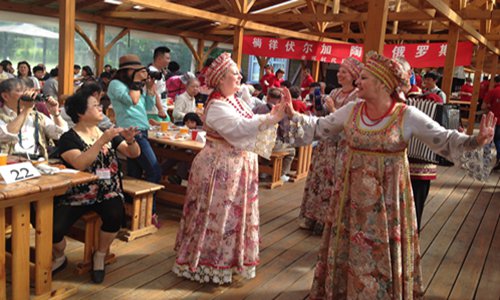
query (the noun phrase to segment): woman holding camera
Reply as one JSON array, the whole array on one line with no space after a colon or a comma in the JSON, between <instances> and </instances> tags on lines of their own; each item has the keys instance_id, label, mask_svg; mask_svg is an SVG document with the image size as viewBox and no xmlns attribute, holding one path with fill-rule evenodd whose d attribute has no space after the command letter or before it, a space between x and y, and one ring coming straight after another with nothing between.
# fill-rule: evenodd
<instances>
[{"instance_id":1,"label":"woman holding camera","mask_svg":"<svg viewBox=\"0 0 500 300\"><path fill-rule=\"evenodd\" d=\"M48 154L47 147L49 138L57 140L68 128L67 123L62 119L60 115L58 102L51 97L47 98L46 105L50 113L51 117L46 116L35 109L37 92L31 89L26 90L25 86L21 80L16 78L11 78L0 83L0 150L4 153L26 153L34 158L42 157L48 160Z\"/></svg>"},{"instance_id":2,"label":"woman holding camera","mask_svg":"<svg viewBox=\"0 0 500 300\"><path fill-rule=\"evenodd\" d=\"M116 122L118 126L124 128L133 127L137 127L140 132L135 138L141 149L141 153L139 157L134 159L128 158L127 163L127 170L129 175L135 178L141 178L143 173L145 173L145 179L150 182L158 183L161 178L161 168L148 140L148 134L149 124L146 112L152 108L155 104L156 90L154 80L148 77L148 73L146 69L141 63L137 55L127 54L119 58L119 69L113 79L110 83L107 92L113 106L116 116ZM153 222L157 227L159 226L155 202L153 205ZM146 86L146 94L142 92L144 85Z\"/></svg>"}]
</instances>

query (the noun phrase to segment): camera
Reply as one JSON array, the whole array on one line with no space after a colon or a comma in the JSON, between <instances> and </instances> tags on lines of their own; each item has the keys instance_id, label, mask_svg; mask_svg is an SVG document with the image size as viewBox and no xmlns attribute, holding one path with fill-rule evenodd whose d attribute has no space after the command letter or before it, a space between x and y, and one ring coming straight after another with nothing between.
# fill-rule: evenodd
<instances>
[{"instance_id":1,"label":"camera","mask_svg":"<svg viewBox=\"0 0 500 300\"><path fill-rule=\"evenodd\" d=\"M151 78L155 80L161 80L163 78L163 74L161 72L148 70L148 74L150 77Z\"/></svg>"},{"instance_id":2,"label":"camera","mask_svg":"<svg viewBox=\"0 0 500 300\"><path fill-rule=\"evenodd\" d=\"M31 101L40 102L45 102L48 100L49 96L47 96L41 93L39 93L33 98L27 95L22 95L20 99L20 100L28 102L33 102Z\"/></svg>"},{"instance_id":3,"label":"camera","mask_svg":"<svg viewBox=\"0 0 500 300\"><path fill-rule=\"evenodd\" d=\"M316 111L321 111L323 110L323 106L321 94L320 88L319 87L314 90L313 96L315 108Z\"/></svg>"}]
</instances>

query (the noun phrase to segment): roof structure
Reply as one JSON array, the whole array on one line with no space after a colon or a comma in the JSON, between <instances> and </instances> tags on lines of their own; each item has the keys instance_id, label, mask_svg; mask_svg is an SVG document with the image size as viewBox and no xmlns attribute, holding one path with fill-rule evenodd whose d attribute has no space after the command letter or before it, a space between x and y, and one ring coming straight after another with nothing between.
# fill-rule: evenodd
<instances>
[{"instance_id":1,"label":"roof structure","mask_svg":"<svg viewBox=\"0 0 500 300\"><path fill-rule=\"evenodd\" d=\"M468 40L478 45L473 62L478 81L484 68L493 74L497 73L500 33L500 11L497 7L500 1L488 0L257 0L1 0L0 10L60 18L60 53L73 53L74 31L78 32L87 42L97 58L97 68L102 67L104 56L118 40L131 30L138 30L180 36L190 49L199 66L218 42L233 43L233 57L237 63L241 63L243 34L259 35L329 42L350 42L363 43L365 51L372 50L382 52L384 43L402 43L444 41L448 43L442 90L450 94L458 40ZM97 23L97 41L91 41L74 20ZM118 26L124 29L109 45L104 45L104 26ZM60 76L62 92L70 92L72 88L72 76ZM66 55L60 58L60 65L70 71L74 59ZM205 51L205 41L212 41L209 51ZM320 63L313 65L313 73L318 73ZM189 39L198 39L196 49ZM263 59L259 58L259 63L265 63ZM476 112L473 108L470 115Z\"/></svg>"}]
</instances>

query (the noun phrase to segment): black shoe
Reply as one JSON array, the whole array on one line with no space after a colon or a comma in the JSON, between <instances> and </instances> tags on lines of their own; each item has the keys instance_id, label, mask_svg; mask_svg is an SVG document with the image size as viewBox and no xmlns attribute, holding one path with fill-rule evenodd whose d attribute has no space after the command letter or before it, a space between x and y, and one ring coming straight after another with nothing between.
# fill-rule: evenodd
<instances>
[{"instance_id":1,"label":"black shoe","mask_svg":"<svg viewBox=\"0 0 500 300\"><path fill-rule=\"evenodd\" d=\"M64 261L60 266L53 270L52 271L52 276L53 276L63 270L67 267L67 263L68 263L67 257L65 257Z\"/></svg>"},{"instance_id":2,"label":"black shoe","mask_svg":"<svg viewBox=\"0 0 500 300\"><path fill-rule=\"evenodd\" d=\"M91 278L94 283L99 284L103 282L104 281L105 273L105 269L101 270L92 270L91 274Z\"/></svg>"}]
</instances>

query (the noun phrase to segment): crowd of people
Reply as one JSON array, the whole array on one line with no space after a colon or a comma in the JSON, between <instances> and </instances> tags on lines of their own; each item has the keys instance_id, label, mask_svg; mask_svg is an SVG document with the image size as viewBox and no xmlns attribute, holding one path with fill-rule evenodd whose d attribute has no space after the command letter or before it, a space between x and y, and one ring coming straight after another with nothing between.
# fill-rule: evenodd
<instances>
[{"instance_id":1,"label":"crowd of people","mask_svg":"<svg viewBox=\"0 0 500 300\"><path fill-rule=\"evenodd\" d=\"M179 276L203 283L230 284L236 272L246 278L255 278L259 257L259 203L258 199L259 163L268 163L273 151L286 152L280 179L288 181L296 146L314 144L314 149L297 225L322 237L310 298L315 299L365 299L420 298L423 292L420 264L419 235L421 217L431 178L414 176L419 162L408 160L406 149L413 136L442 156L462 166L464 152L480 151L493 140L498 150L500 146L500 77L494 78L497 84L493 90L484 93L482 105L491 112L482 116L478 135L472 136L444 128L417 108L406 104L407 96L446 104L447 96L438 86L439 75L432 70L422 77L403 60L389 58L369 52L365 64L350 56L340 64L337 75L338 88L314 80L308 68L304 69L301 83L295 86L285 79L285 71L266 65L260 84L248 85L228 52L207 61L199 74L180 72L167 47L158 47L153 52L151 65L145 66L134 53L120 57L117 70L108 64L97 78L90 67L74 65L76 93L57 99L57 68L46 74L43 66L32 67L25 61L18 63L18 77L12 74L12 64L6 60L0 63L0 129L1 150L10 154L28 154L32 159L58 157L68 167L96 174L100 180L73 187L54 202L53 271L66 267L64 235L82 214L91 210L97 212L103 220L98 245L93 257L92 281L99 283L105 279L104 260L108 249L120 228L124 217L121 167L117 153L127 158L127 175L158 183L167 164L160 164L148 139L149 127L165 120L195 128L202 126L206 133L206 145L196 156L190 168L197 171L178 176L188 180L187 192L175 245L177 256L172 271ZM103 105L113 107L115 123L106 117ZM167 113L168 97L173 99L172 121ZM157 208L153 205L153 221L159 227ZM37 102L41 91L46 100ZM463 95L471 94L464 88ZM491 168L485 163L483 169Z\"/></svg>"}]
</instances>

